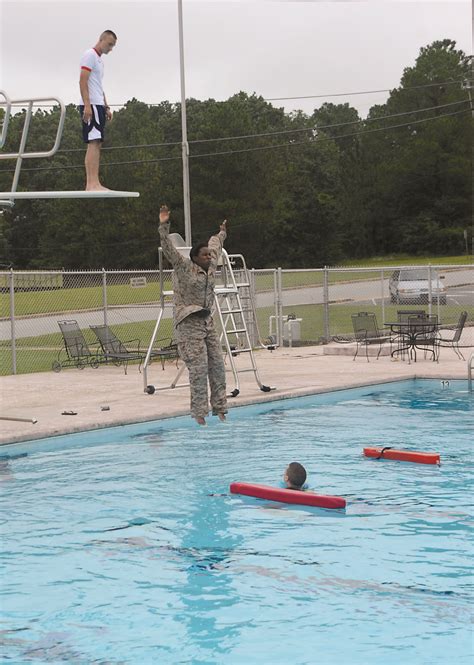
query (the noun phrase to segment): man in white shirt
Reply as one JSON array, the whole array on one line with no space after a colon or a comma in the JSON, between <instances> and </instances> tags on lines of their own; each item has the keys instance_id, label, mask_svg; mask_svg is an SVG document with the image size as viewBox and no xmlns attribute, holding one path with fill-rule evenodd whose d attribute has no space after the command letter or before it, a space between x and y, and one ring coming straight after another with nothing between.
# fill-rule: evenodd
<instances>
[{"instance_id":1,"label":"man in white shirt","mask_svg":"<svg viewBox=\"0 0 474 665\"><path fill-rule=\"evenodd\" d=\"M104 69L102 55L110 52L116 44L117 38L116 34L110 30L106 30L100 35L99 40L95 46L84 53L81 59L80 78L79 84L81 96L80 107L83 124L83 139L88 145L85 158L86 180L86 191L108 190L102 186L99 179L99 171L101 146L104 139L106 120L110 120L112 115L103 90L102 81Z\"/></svg>"}]
</instances>

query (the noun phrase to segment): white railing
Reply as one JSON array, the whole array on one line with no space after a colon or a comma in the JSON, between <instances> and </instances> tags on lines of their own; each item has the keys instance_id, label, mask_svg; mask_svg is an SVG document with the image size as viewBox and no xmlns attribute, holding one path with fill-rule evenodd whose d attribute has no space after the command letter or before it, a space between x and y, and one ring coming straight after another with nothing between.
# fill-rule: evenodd
<instances>
[{"instance_id":1,"label":"white railing","mask_svg":"<svg viewBox=\"0 0 474 665\"><path fill-rule=\"evenodd\" d=\"M65 121L66 111L64 103L58 98L54 96L11 100L4 91L0 91L0 95L4 96L5 102L0 102L0 107L6 105L6 110L0 140L0 149L5 142L12 104L26 104L26 113L19 147L17 152L4 153L0 153L0 160L16 159L16 163L11 190L11 193L16 193L23 159L40 158L48 158L54 155L59 148L62 136ZM26 146L34 105L38 103L48 103L56 102L60 109L60 113L55 140L53 146L50 150L44 151L26 152Z\"/></svg>"}]
</instances>

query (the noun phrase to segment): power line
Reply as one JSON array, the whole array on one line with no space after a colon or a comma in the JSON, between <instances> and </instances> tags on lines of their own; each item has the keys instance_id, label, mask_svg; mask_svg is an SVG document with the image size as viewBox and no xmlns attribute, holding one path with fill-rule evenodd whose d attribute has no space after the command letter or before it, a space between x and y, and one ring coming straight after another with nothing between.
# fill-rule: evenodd
<instances>
[{"instance_id":1,"label":"power line","mask_svg":"<svg viewBox=\"0 0 474 665\"><path fill-rule=\"evenodd\" d=\"M194 155L190 154L190 158L213 156L214 155L223 155L257 151L276 148L287 147L291 147L295 145L300 145L307 144L311 145L316 143L347 138L355 136L360 136L372 133L394 129L397 129L423 123L441 118L448 117L470 112L470 108L429 118L425 118L406 123L391 126L359 131L337 136L316 138L312 141L294 141L289 143L264 146L260 146L252 148L226 151L219 151L211 153L201 153Z\"/></svg>"},{"instance_id":2,"label":"power line","mask_svg":"<svg viewBox=\"0 0 474 665\"><path fill-rule=\"evenodd\" d=\"M332 97L351 96L367 94L373 94L387 92L392 92L392 90L397 90L400 88L393 88L389 89L383 89L367 91L357 91L345 93L335 93L327 94L309 95L299 96L281 97L265 98L265 101L299 100L300 99L312 99ZM419 89L433 87L437 87L456 84L461 84L463 80L455 81L451 81L438 83L426 84L418 86L410 86L401 88L401 90Z\"/></svg>"},{"instance_id":3,"label":"power line","mask_svg":"<svg viewBox=\"0 0 474 665\"><path fill-rule=\"evenodd\" d=\"M314 145L321 142L336 140L357 136L361 136L377 132L393 130L424 123L443 118L459 115L470 112L470 108L427 118L424 118L401 124L353 132L336 136L327 136L314 138L313 140L299 141L294 141L281 144L274 144L249 148L208 153L191 154L190 158L226 155L290 147L297 145ZM123 165L149 164L167 161L182 160L180 155L175 157L164 157L151 159L137 160L131 160L116 162L103 163L103 167ZM78 169L79 168L84 169L83 164L78 165L70 165L51 167L35 167L23 169L22 171L45 171ZM2 173L13 172L15 169L6 169L0 171Z\"/></svg>"},{"instance_id":4,"label":"power line","mask_svg":"<svg viewBox=\"0 0 474 665\"><path fill-rule=\"evenodd\" d=\"M312 95L291 96L283 97L261 98L265 101L279 101L288 100L311 99L351 96L370 94L374 94L386 92L391 92L394 90L414 90L428 88L462 84L465 79L458 79L414 86L406 86L402 88L392 88L364 91L358 91L335 93L331 93ZM161 102L138 102L149 106L154 107L159 106L168 100L164 100ZM108 104L113 107L121 108L131 101L131 99L124 103ZM54 108L58 105L48 104L46 105L41 105L37 108ZM11 104L15 107L24 108L26 104ZM0 106L5 106L6 102L0 102ZM170 102L177 105L180 102Z\"/></svg>"},{"instance_id":5,"label":"power line","mask_svg":"<svg viewBox=\"0 0 474 665\"><path fill-rule=\"evenodd\" d=\"M326 129L342 127L349 125L380 121L386 119L416 114L429 111L442 109L462 104L468 104L470 100L460 100L455 102L451 102L447 104L429 107L376 117L345 122L304 128L299 128L254 134L219 137L204 139L199 139L188 141L189 145L194 144L248 139L304 132L319 131ZM156 143L115 146L102 148L102 151L124 149L133 149L175 146L181 145L180 141L176 142ZM85 148L67 148L58 150L57 154L69 152L83 152Z\"/></svg>"}]
</instances>

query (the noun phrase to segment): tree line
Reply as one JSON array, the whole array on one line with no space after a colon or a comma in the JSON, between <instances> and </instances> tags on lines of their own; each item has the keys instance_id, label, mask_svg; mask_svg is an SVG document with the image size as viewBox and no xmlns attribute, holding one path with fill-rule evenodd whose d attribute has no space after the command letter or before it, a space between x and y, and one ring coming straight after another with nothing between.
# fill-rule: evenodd
<instances>
[{"instance_id":1,"label":"tree line","mask_svg":"<svg viewBox=\"0 0 474 665\"><path fill-rule=\"evenodd\" d=\"M472 226L470 59L449 38L421 48L414 65L404 69L399 86L390 92L385 104L373 106L364 120L350 104L324 103L310 115L300 112L286 113L255 94L238 93L225 101L188 99L187 109L193 242L206 239L226 217L229 221L228 251L243 253L251 267L319 267L353 259L404 253L432 255L462 254L465 250L464 230ZM117 111L108 127L101 171L104 183L111 189L140 191L140 199L71 200L67 199L19 201L0 216L0 263L19 269L38 268L156 268L158 207L165 202L172 210L173 229L185 236L182 191L181 133L181 106L165 101L153 107L133 98ZM49 160L24 160L19 185L24 190L80 190L84 188L83 149L77 107L68 106L60 152ZM55 139L59 110L36 110L30 127L29 150L48 150ZM24 110L12 116L5 151L18 150L25 114ZM7 191L11 188L13 162L1 161L0 190Z\"/></svg>"}]
</instances>

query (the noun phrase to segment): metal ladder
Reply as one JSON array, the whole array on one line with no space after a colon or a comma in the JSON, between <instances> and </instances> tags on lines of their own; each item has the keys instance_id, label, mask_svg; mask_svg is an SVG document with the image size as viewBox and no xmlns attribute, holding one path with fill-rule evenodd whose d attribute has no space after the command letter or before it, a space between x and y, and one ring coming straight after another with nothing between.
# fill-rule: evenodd
<instances>
[{"instance_id":1,"label":"metal ladder","mask_svg":"<svg viewBox=\"0 0 474 665\"><path fill-rule=\"evenodd\" d=\"M255 307L248 278L248 272L242 255L229 255L223 248L219 264L221 269L216 273L215 302L215 310L218 316L221 328L220 340L226 350L226 357L229 361L235 384L234 389L230 391L229 396L236 397L240 392L239 374L246 372L252 372L259 387L264 393L274 389L262 383L255 360L252 342L247 328L246 313L254 322L257 338L258 331ZM164 313L165 306L169 306L169 297L173 295L173 291L164 290L164 286L162 262L162 251L160 247L159 254L160 282L160 309L142 368L144 388L144 393L153 394L157 391L189 386L189 383L177 383L186 367L183 363L170 385L157 387L148 383L148 367L151 361L153 349ZM178 250L185 256L189 256L189 249L179 234L171 234L170 237ZM236 257L241 257L244 269L239 272L239 277L246 281L236 281L233 266ZM251 365L241 369L237 367L236 360L238 356L248 354ZM241 293L245 289L244 295L245 309L242 304ZM262 347L267 348L260 343Z\"/></svg>"},{"instance_id":2,"label":"metal ladder","mask_svg":"<svg viewBox=\"0 0 474 665\"><path fill-rule=\"evenodd\" d=\"M257 384L262 392L268 392L273 389L263 384L260 378L254 354L254 341L258 340L258 345L263 346L259 339L256 311L245 261L242 255L230 255L223 249L220 276L221 281L215 286L215 298L216 310L221 326L220 340L226 350L234 378L235 387L229 394L234 397L240 393L240 387L239 374L253 372ZM246 367L238 368L236 362L236 357L246 357L250 360ZM235 271L234 267L238 259L241 263L241 268ZM249 332L249 324L252 329L253 341ZM236 280L236 271L239 280Z\"/></svg>"}]
</instances>

